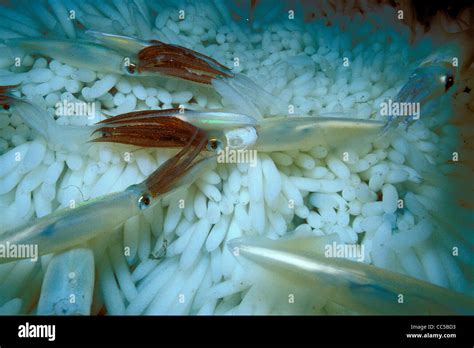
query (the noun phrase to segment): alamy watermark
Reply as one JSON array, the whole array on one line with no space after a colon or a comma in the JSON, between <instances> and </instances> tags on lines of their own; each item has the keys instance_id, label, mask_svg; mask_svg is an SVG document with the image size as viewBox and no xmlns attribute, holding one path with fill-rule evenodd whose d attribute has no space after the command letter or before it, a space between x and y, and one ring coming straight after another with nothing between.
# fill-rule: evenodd
<instances>
[{"instance_id":1,"label":"alamy watermark","mask_svg":"<svg viewBox=\"0 0 474 348\"><path fill-rule=\"evenodd\" d=\"M38 259L38 244L11 244L9 241L4 244L0 244L0 258L15 259L13 258L24 259L31 259L32 262L36 262Z\"/></svg>"},{"instance_id":2,"label":"alamy watermark","mask_svg":"<svg viewBox=\"0 0 474 348\"><path fill-rule=\"evenodd\" d=\"M249 163L250 167L255 167L257 163L257 150L243 149L236 150L229 147L225 147L218 152L217 161L219 163Z\"/></svg>"},{"instance_id":3,"label":"alamy watermark","mask_svg":"<svg viewBox=\"0 0 474 348\"><path fill-rule=\"evenodd\" d=\"M388 99L388 101L380 103L381 108L380 113L383 116L406 117L408 117L413 120L416 120L420 118L420 103L414 102L399 102Z\"/></svg>"},{"instance_id":4,"label":"alamy watermark","mask_svg":"<svg viewBox=\"0 0 474 348\"><path fill-rule=\"evenodd\" d=\"M325 257L330 258L343 258L354 259L357 261L361 262L365 259L364 245L354 244L340 244L333 242L334 243L325 245L325 249L324 253Z\"/></svg>"},{"instance_id":5,"label":"alamy watermark","mask_svg":"<svg viewBox=\"0 0 474 348\"><path fill-rule=\"evenodd\" d=\"M55 104L55 112L56 116L85 116L89 119L95 118L96 109L95 108L95 103L93 103L78 101L72 102L67 100L63 100Z\"/></svg>"},{"instance_id":6,"label":"alamy watermark","mask_svg":"<svg viewBox=\"0 0 474 348\"><path fill-rule=\"evenodd\" d=\"M55 325L53 324L45 324L41 325L37 324L31 324L27 321L24 325L19 325L18 330L18 338L45 338L49 341L55 341L56 334Z\"/></svg>"}]
</instances>

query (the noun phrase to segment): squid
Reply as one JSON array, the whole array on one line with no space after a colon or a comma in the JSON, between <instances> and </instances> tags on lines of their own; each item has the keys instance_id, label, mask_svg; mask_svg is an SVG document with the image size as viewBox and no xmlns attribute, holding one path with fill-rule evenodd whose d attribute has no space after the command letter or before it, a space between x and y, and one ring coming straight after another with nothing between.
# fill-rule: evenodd
<instances>
[{"instance_id":1,"label":"squid","mask_svg":"<svg viewBox=\"0 0 474 348\"><path fill-rule=\"evenodd\" d=\"M96 43L91 40L95 37L99 37L99 33L91 32L91 39L74 40L37 38L27 39L12 39L4 40L4 44L13 52L19 51L25 53L43 55L78 68L87 68L93 70L132 76L152 76L161 75L179 78L203 84L211 84L211 80L219 76L233 77L230 69L211 58L192 50L179 46L167 44L157 40L147 41L142 41L138 39L101 33L100 42Z\"/></svg>"},{"instance_id":2,"label":"squid","mask_svg":"<svg viewBox=\"0 0 474 348\"><path fill-rule=\"evenodd\" d=\"M277 241L259 237L241 237L229 241L228 246L232 253L243 266L258 265L266 271L279 276L291 284L290 289L299 284L309 291L315 298L327 296L327 302L334 303L359 314L412 315L474 315L474 298L409 276L393 272L360 262L339 258L326 257L324 252L325 246L334 241L338 241L338 237L330 236L316 237L315 236L283 238ZM401 294L404 301L399 301Z\"/></svg>"},{"instance_id":3,"label":"squid","mask_svg":"<svg viewBox=\"0 0 474 348\"><path fill-rule=\"evenodd\" d=\"M75 67L134 77L158 77L177 78L213 88L219 94L244 113L260 118L267 113L275 114L285 108L279 100L243 74L235 74L229 68L210 57L193 50L177 45L169 44L156 40L146 41L131 37L104 33L93 31L86 31L84 39L77 40L36 38L32 39L9 39L2 42L9 48L12 57L22 53L36 54L52 58Z\"/></svg>"},{"instance_id":4,"label":"squid","mask_svg":"<svg viewBox=\"0 0 474 348\"><path fill-rule=\"evenodd\" d=\"M38 254L42 255L64 251L82 244L125 223L129 218L138 214L152 206L160 199L181 187L189 185L212 166L216 162L215 155L194 161L208 141L205 135L199 128L193 128L193 132L188 144L184 147L174 156L170 158L141 183L130 186L122 192L110 194L84 203L75 208L62 209L46 216L32 221L0 235L0 244L33 245L38 246ZM0 259L1 263L15 260L10 258L6 257Z\"/></svg>"},{"instance_id":5,"label":"squid","mask_svg":"<svg viewBox=\"0 0 474 348\"><path fill-rule=\"evenodd\" d=\"M431 101L438 100L441 96L452 94L456 83L459 78L459 68L456 62L458 56L452 48L448 47L433 54L428 57L413 71L408 80L402 87L394 99L395 103L402 104L413 103L422 107ZM403 124L406 128L421 115L405 115L399 116L390 114L382 132L384 133L390 129L396 128L399 124Z\"/></svg>"},{"instance_id":6,"label":"squid","mask_svg":"<svg viewBox=\"0 0 474 348\"><path fill-rule=\"evenodd\" d=\"M208 147L221 150L227 147L235 150L252 149L264 152L295 150L322 145L337 149L348 149L367 140L374 140L384 126L383 121L328 117L311 117L305 116L275 117L256 120L249 116L234 113L204 112L182 109L169 109L167 110L150 110L133 112L112 117L98 123L95 132L99 136L91 141L98 142L112 142L129 144L133 142L141 146L154 146L167 144L168 133L172 133L173 129L166 129L162 126L166 119L173 118L202 129L210 140ZM183 141L173 141L168 144L175 146L181 146Z\"/></svg>"}]
</instances>

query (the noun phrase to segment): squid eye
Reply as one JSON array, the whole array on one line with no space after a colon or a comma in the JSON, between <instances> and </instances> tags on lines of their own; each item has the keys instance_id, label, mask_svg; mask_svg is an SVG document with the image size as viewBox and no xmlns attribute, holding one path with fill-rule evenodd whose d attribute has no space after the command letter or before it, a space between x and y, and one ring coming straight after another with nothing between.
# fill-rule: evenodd
<instances>
[{"instance_id":1,"label":"squid eye","mask_svg":"<svg viewBox=\"0 0 474 348\"><path fill-rule=\"evenodd\" d=\"M132 63L128 61L125 61L124 63L124 67L125 71L128 75L132 75L132 76L137 74L138 70L136 64Z\"/></svg>"},{"instance_id":2,"label":"squid eye","mask_svg":"<svg viewBox=\"0 0 474 348\"><path fill-rule=\"evenodd\" d=\"M447 91L453 86L454 82L454 77L450 75L449 74L446 78L445 87L445 91Z\"/></svg>"},{"instance_id":3,"label":"squid eye","mask_svg":"<svg viewBox=\"0 0 474 348\"><path fill-rule=\"evenodd\" d=\"M8 104L4 104L3 107L4 110L8 111L10 109L10 105Z\"/></svg>"},{"instance_id":4,"label":"squid eye","mask_svg":"<svg viewBox=\"0 0 474 348\"><path fill-rule=\"evenodd\" d=\"M146 209L147 208L151 205L152 201L152 197L149 194L145 193L140 197L138 201L139 209L142 210Z\"/></svg>"},{"instance_id":5,"label":"squid eye","mask_svg":"<svg viewBox=\"0 0 474 348\"><path fill-rule=\"evenodd\" d=\"M129 66L128 64L127 70L130 74L134 75L136 72L136 65L132 64L130 64Z\"/></svg>"},{"instance_id":6,"label":"squid eye","mask_svg":"<svg viewBox=\"0 0 474 348\"><path fill-rule=\"evenodd\" d=\"M221 150L222 150L223 146L222 141L221 141L218 139L210 139L208 142L206 147L208 151L213 151L217 152Z\"/></svg>"}]
</instances>

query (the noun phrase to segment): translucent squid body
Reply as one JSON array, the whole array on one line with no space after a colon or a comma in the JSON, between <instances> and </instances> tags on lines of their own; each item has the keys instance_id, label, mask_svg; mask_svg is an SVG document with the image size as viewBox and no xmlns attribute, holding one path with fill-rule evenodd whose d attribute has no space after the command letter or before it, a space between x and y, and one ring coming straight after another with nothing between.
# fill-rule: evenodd
<instances>
[{"instance_id":1,"label":"translucent squid body","mask_svg":"<svg viewBox=\"0 0 474 348\"><path fill-rule=\"evenodd\" d=\"M257 122L251 117L242 114L214 111L210 112L186 110L178 109L137 111L116 116L90 126L59 125L42 107L23 98L19 98L12 94L15 86L0 86L0 106L6 110L18 115L34 132L45 138L50 146L56 150L66 150L70 152L76 152L83 149L88 142L113 142L145 147L172 147L179 148L185 146L191 137L196 126L206 132L211 140L220 137L227 137L228 143L234 147L241 147L253 141L254 133L250 134L250 139L242 139L242 130L235 131L240 128L255 126ZM215 140L208 144L212 147L218 145ZM100 137L93 139L94 134L99 134ZM242 140L246 144L241 144Z\"/></svg>"},{"instance_id":2,"label":"translucent squid body","mask_svg":"<svg viewBox=\"0 0 474 348\"><path fill-rule=\"evenodd\" d=\"M407 104L417 105L417 107L424 106L430 101L435 100L445 94L451 93L454 91L453 87L459 77L459 69L456 63L456 55L452 48L447 48L446 51L441 51L430 56L422 62L419 66L410 76L406 84L400 90L394 100L400 108ZM401 123L408 127L410 123L419 118L421 115L389 115L388 120L384 128L384 132L390 128L395 127Z\"/></svg>"},{"instance_id":3,"label":"translucent squid body","mask_svg":"<svg viewBox=\"0 0 474 348\"><path fill-rule=\"evenodd\" d=\"M206 147L210 150L216 150L225 145L235 148L243 148L254 143L256 136L253 127L257 125L257 121L251 117L241 114L227 112L209 111L197 111L181 109L168 109L166 110L149 110L132 112L112 117L97 123L98 128L93 132L99 136L91 141L96 142L111 142L127 144L145 147L182 147L189 141L190 135L189 129L196 127L205 132L208 140ZM243 136L246 132L250 134L247 137Z\"/></svg>"},{"instance_id":4,"label":"translucent squid body","mask_svg":"<svg viewBox=\"0 0 474 348\"><path fill-rule=\"evenodd\" d=\"M200 129L193 127L193 132L186 146L177 154L168 160L140 184L130 186L125 191L108 195L85 203L75 208L61 210L4 233L0 237L0 243L7 243L21 245L37 245L39 255L59 252L84 243L96 237L121 225L130 218L151 206L164 195L180 187L190 184L217 161L213 155L197 161L193 161L205 146L207 142L205 135ZM14 259L2 258L0 263L11 261Z\"/></svg>"},{"instance_id":5,"label":"translucent squid body","mask_svg":"<svg viewBox=\"0 0 474 348\"><path fill-rule=\"evenodd\" d=\"M226 77L233 77L234 75L231 70L210 57L182 46L167 44L157 40L145 41L130 37L103 33L92 31L87 31L86 34L95 39L101 44L122 54L123 58L123 66L127 74L134 76L152 76L158 74L175 77L203 84L211 84L211 80L219 76Z\"/></svg>"},{"instance_id":6,"label":"translucent squid body","mask_svg":"<svg viewBox=\"0 0 474 348\"><path fill-rule=\"evenodd\" d=\"M340 258L334 258L328 257L324 254L325 246L339 238L329 235L324 237L300 237L286 238L276 241L260 237L243 237L229 241L228 245L234 256L246 266L246 262L258 265L267 271L278 275L286 281L292 292L297 285L303 287L316 302L321 300L317 298L327 298L327 302L334 303L359 314L414 315L441 314L474 315L474 298L404 275L396 273L363 263ZM311 299L306 299L306 309L308 315L311 308ZM403 294L403 302L398 301Z\"/></svg>"},{"instance_id":7,"label":"translucent squid body","mask_svg":"<svg viewBox=\"0 0 474 348\"><path fill-rule=\"evenodd\" d=\"M166 129L163 125L170 122L169 118L177 119L200 128L206 133L211 148L223 149L225 146L231 149L240 150L248 148L266 152L304 149L308 149L317 145L325 145L335 149L348 148L356 145L355 141L372 140L382 130L383 122L379 121L326 117L307 117L303 116L277 117L256 120L251 117L241 114L218 112L203 112L181 109L157 110L152 110L133 112L113 117L100 122L95 132L100 136L92 141L100 142L104 141L138 145L143 146L169 146L173 147L182 146L186 138L169 140L172 135L179 127L174 127Z\"/></svg>"},{"instance_id":8,"label":"translucent squid body","mask_svg":"<svg viewBox=\"0 0 474 348\"><path fill-rule=\"evenodd\" d=\"M95 37L100 43L92 42L89 40L37 39L12 39L3 41L13 52L17 51L47 56L75 67L88 68L93 70L132 76L153 76L160 75L176 77L203 84L211 84L211 80L219 76L233 77L232 71L211 58L189 49L179 46L172 45L157 41L144 41L129 37L90 32L91 39Z\"/></svg>"},{"instance_id":9,"label":"translucent squid body","mask_svg":"<svg viewBox=\"0 0 474 348\"><path fill-rule=\"evenodd\" d=\"M211 58L200 53L181 46L166 44L157 40L145 41L134 38L91 31L85 32L99 43L125 55L125 67L128 74L134 76L153 76L157 74L175 77L198 83L210 85L223 97L227 99L234 107L235 111L260 119L266 114L274 115L287 108L279 100L243 74L234 74L230 69Z\"/></svg>"},{"instance_id":10,"label":"translucent squid body","mask_svg":"<svg viewBox=\"0 0 474 348\"><path fill-rule=\"evenodd\" d=\"M258 119L262 118L264 114L274 115L285 108L279 100L242 74L235 74L228 68L217 61L205 55L190 49L177 45L167 44L157 40L146 41L135 38L90 31L86 31L86 39L78 40L50 39L10 39L3 42L10 48L12 56L18 56L17 52L43 55L76 67L136 77L145 76L161 76L178 78L205 85L211 86L223 97L231 103L236 111L252 116Z\"/></svg>"}]
</instances>

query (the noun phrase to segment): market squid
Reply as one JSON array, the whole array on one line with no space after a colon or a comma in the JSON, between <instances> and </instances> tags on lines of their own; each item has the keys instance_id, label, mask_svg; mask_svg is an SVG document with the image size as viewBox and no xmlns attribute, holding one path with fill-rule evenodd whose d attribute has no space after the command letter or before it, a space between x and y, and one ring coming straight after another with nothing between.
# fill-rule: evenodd
<instances>
[{"instance_id":1,"label":"market squid","mask_svg":"<svg viewBox=\"0 0 474 348\"><path fill-rule=\"evenodd\" d=\"M235 110L261 119L266 113L275 114L285 108L279 100L243 74L234 74L231 69L208 56L181 46L169 44L156 40L145 41L136 38L91 31L86 31L84 39L77 40L55 39L10 39L3 42L9 50L12 57L25 53L42 55L76 67L135 77L170 77L189 81L213 88L218 93L233 105Z\"/></svg>"},{"instance_id":2,"label":"market squid","mask_svg":"<svg viewBox=\"0 0 474 348\"><path fill-rule=\"evenodd\" d=\"M228 148L237 150L252 149L263 152L308 149L321 144L338 150L349 149L366 140L373 140L381 130L384 125L383 121L351 119L347 118L295 116L289 117L274 117L256 120L249 116L240 114L219 112L204 112L182 109L157 110L150 110L133 112L109 118L98 123L95 133L99 136L92 141L99 142L113 142L131 144L131 140L141 146L164 146L168 143L172 146L181 146L184 140L178 141L174 140L170 142L166 139L173 130L163 127L163 123L170 118L175 118L202 129L211 141L210 146L216 146L220 149Z\"/></svg>"},{"instance_id":3,"label":"market squid","mask_svg":"<svg viewBox=\"0 0 474 348\"><path fill-rule=\"evenodd\" d=\"M118 115L92 125L80 126L58 124L50 114L42 107L23 98L16 97L13 93L15 86L0 86L0 106L12 113L16 114L35 132L46 139L55 150L63 149L74 152L84 149L88 142L112 142L133 145L143 147L185 147L196 127L205 131L211 141L205 146L212 147L219 146L221 137L227 137L228 142L235 147L245 146L239 142L251 140L242 140L242 131L238 131L236 135L234 130L255 126L257 122L254 118L242 114L220 111L195 111L179 109L137 111ZM133 118L133 127L126 126ZM99 137L95 137L98 133Z\"/></svg>"},{"instance_id":4,"label":"market squid","mask_svg":"<svg viewBox=\"0 0 474 348\"><path fill-rule=\"evenodd\" d=\"M91 37L101 44L122 53L130 59L127 63L128 74L138 76L152 76L158 73L163 75L172 76L203 84L211 85L219 94L230 102L236 111L259 119L269 115L273 116L287 108L281 101L242 73L233 73L230 69L213 59L200 53L181 46L168 44L155 40L146 41L131 37L104 33L93 31L86 31L86 35Z\"/></svg>"},{"instance_id":5,"label":"market squid","mask_svg":"<svg viewBox=\"0 0 474 348\"><path fill-rule=\"evenodd\" d=\"M168 44L157 40L152 40L146 41L135 38L92 31L86 31L86 35L96 40L99 44L121 53L124 57L124 68L129 75L136 76L146 76L159 74L176 77L198 83L210 85L212 80L219 76L228 77L233 77L234 75L231 70L217 61L205 55L193 50L177 45Z\"/></svg>"},{"instance_id":6,"label":"market squid","mask_svg":"<svg viewBox=\"0 0 474 348\"><path fill-rule=\"evenodd\" d=\"M290 292L298 285L310 290L311 296L318 297L327 296L327 303L334 303L358 314L413 315L427 314L450 315L474 315L474 298L469 296L404 275L396 273L363 263L342 258L325 256L325 247L333 242L339 243L338 235L329 235L322 237L287 237L276 241L260 237L243 237L229 241L228 246L233 254L244 266L249 262L283 278L286 282ZM310 311L310 305L306 309Z\"/></svg>"},{"instance_id":7,"label":"market squid","mask_svg":"<svg viewBox=\"0 0 474 348\"><path fill-rule=\"evenodd\" d=\"M174 109L137 111L114 116L97 123L93 135L98 135L91 142L110 142L126 144L144 147L182 147L188 142L191 134L190 130L196 127L205 132L208 142L205 147L209 150L217 150L225 145L235 148L244 148L254 142L256 137L254 128L257 124L256 120L249 116L237 113L214 111L196 111L176 108Z\"/></svg>"},{"instance_id":8,"label":"market squid","mask_svg":"<svg viewBox=\"0 0 474 348\"><path fill-rule=\"evenodd\" d=\"M166 161L145 180L139 184L130 186L122 192L115 193L85 202L75 208L59 210L51 214L4 233L0 235L0 244L31 245L37 245L39 255L60 252L80 245L123 224L131 217L136 215L153 205L164 196L178 188L190 184L216 163L215 154L201 159L195 159L205 146L208 141L201 129L194 128L194 131L186 146L181 149L177 154ZM12 261L17 258L0 258L0 263Z\"/></svg>"},{"instance_id":9,"label":"market squid","mask_svg":"<svg viewBox=\"0 0 474 348\"><path fill-rule=\"evenodd\" d=\"M413 105L423 108L430 101L437 100L442 96L448 94L453 93L455 84L459 77L459 68L456 60L458 56L453 49L448 47L444 50L434 53L427 58L413 71L405 85L403 85L394 100L400 108ZM397 127L400 124L404 124L406 128L414 121L421 117L418 115L410 114L408 115L384 115L389 117L383 130L384 134L388 129ZM423 109L418 112L423 112Z\"/></svg>"},{"instance_id":10,"label":"market squid","mask_svg":"<svg viewBox=\"0 0 474 348\"><path fill-rule=\"evenodd\" d=\"M12 57L17 53L37 54L52 58L75 67L131 76L161 76L174 77L198 83L210 85L212 80L218 76L233 77L231 70L210 57L184 47L164 43L158 40L144 41L134 38L100 33L90 32L90 39L73 40L59 39L37 39L12 39L4 40L4 44L10 49ZM91 41L95 38L99 38L98 43Z\"/></svg>"}]
</instances>

